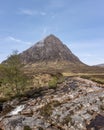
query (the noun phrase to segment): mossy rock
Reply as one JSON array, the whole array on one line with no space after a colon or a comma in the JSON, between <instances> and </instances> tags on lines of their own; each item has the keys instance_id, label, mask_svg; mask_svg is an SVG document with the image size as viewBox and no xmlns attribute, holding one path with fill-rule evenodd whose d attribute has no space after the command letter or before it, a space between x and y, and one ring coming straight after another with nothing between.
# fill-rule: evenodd
<instances>
[{"instance_id":1,"label":"mossy rock","mask_svg":"<svg viewBox=\"0 0 104 130\"><path fill-rule=\"evenodd\" d=\"M40 114L45 117L47 118L50 117L51 113L52 115L52 109L53 111L52 105L49 103L47 104L40 109Z\"/></svg>"},{"instance_id":2,"label":"mossy rock","mask_svg":"<svg viewBox=\"0 0 104 130\"><path fill-rule=\"evenodd\" d=\"M24 126L24 130L33 130L29 127L31 126Z\"/></svg>"}]
</instances>

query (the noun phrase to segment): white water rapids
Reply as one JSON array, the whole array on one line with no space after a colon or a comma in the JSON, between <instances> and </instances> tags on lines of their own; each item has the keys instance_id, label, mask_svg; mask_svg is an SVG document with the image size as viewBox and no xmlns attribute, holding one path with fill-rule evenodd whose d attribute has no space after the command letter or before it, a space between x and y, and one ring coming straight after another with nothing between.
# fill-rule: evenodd
<instances>
[{"instance_id":1,"label":"white water rapids","mask_svg":"<svg viewBox=\"0 0 104 130\"><path fill-rule=\"evenodd\" d=\"M24 105L19 105L21 106L18 106L13 110L9 113L9 117L10 116L16 115L24 109Z\"/></svg>"}]
</instances>

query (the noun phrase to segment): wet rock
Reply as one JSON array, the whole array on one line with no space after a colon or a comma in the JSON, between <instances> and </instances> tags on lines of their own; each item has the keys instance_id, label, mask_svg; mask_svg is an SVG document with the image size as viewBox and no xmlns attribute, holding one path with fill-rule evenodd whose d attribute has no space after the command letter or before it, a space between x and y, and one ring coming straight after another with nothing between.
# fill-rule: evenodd
<instances>
[{"instance_id":1,"label":"wet rock","mask_svg":"<svg viewBox=\"0 0 104 130\"><path fill-rule=\"evenodd\" d=\"M104 115L100 115L100 114L96 116L95 119L92 120L88 126L87 124L87 130L91 130L93 127L95 130L99 130L104 129Z\"/></svg>"},{"instance_id":2,"label":"wet rock","mask_svg":"<svg viewBox=\"0 0 104 130\"><path fill-rule=\"evenodd\" d=\"M26 109L20 112L21 115L32 116L33 115L33 111L30 109Z\"/></svg>"}]
</instances>

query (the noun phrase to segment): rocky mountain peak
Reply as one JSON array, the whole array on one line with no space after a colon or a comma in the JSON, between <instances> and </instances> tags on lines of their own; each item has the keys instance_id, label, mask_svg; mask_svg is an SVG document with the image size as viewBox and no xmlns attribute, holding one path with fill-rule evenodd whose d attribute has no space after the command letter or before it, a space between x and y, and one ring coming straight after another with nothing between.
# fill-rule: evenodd
<instances>
[{"instance_id":1,"label":"rocky mountain peak","mask_svg":"<svg viewBox=\"0 0 104 130\"><path fill-rule=\"evenodd\" d=\"M59 44L57 43L61 44L62 44L62 43L59 38L58 39L55 35L51 34L44 39L45 43L54 43Z\"/></svg>"},{"instance_id":2,"label":"rocky mountain peak","mask_svg":"<svg viewBox=\"0 0 104 130\"><path fill-rule=\"evenodd\" d=\"M60 39L55 36L56 35L51 34L47 36L35 44L33 45L39 47L40 47L44 45L46 45L46 46L50 44L63 44L60 40Z\"/></svg>"},{"instance_id":3,"label":"rocky mountain peak","mask_svg":"<svg viewBox=\"0 0 104 130\"><path fill-rule=\"evenodd\" d=\"M45 37L46 41L48 39L59 39L53 34L51 34Z\"/></svg>"},{"instance_id":4,"label":"rocky mountain peak","mask_svg":"<svg viewBox=\"0 0 104 130\"><path fill-rule=\"evenodd\" d=\"M63 44L61 40L52 34L48 36L42 40L33 45L33 46L22 53L20 54L21 60L25 63L33 63L40 62L55 61L67 61L73 63L81 63L81 62L71 51L65 44Z\"/></svg>"}]
</instances>

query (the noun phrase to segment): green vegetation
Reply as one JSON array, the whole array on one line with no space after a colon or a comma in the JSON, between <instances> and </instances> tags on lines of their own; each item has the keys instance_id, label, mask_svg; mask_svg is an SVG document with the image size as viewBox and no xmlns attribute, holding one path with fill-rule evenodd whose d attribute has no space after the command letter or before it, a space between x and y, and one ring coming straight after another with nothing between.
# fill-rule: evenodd
<instances>
[{"instance_id":1,"label":"green vegetation","mask_svg":"<svg viewBox=\"0 0 104 130\"><path fill-rule=\"evenodd\" d=\"M47 118L50 117L50 116L52 113L54 107L58 107L60 104L60 102L58 101L53 101L48 103L40 109L40 111L41 115Z\"/></svg>"},{"instance_id":2,"label":"green vegetation","mask_svg":"<svg viewBox=\"0 0 104 130\"><path fill-rule=\"evenodd\" d=\"M52 109L52 105L53 104L49 103L47 104L41 108L40 113L41 111L41 115L47 118L50 117L51 113L52 114L53 107Z\"/></svg>"},{"instance_id":3,"label":"green vegetation","mask_svg":"<svg viewBox=\"0 0 104 130\"><path fill-rule=\"evenodd\" d=\"M58 81L57 77L54 76L49 82L49 84L48 82L49 88L56 88L57 87L57 83Z\"/></svg>"},{"instance_id":4,"label":"green vegetation","mask_svg":"<svg viewBox=\"0 0 104 130\"><path fill-rule=\"evenodd\" d=\"M28 126L24 126L24 130L33 130Z\"/></svg>"},{"instance_id":5,"label":"green vegetation","mask_svg":"<svg viewBox=\"0 0 104 130\"><path fill-rule=\"evenodd\" d=\"M88 75L89 74L85 75L80 75L81 78L83 78L91 80L100 84L104 84L104 75L96 75L98 74L94 75L95 74L91 75L92 74Z\"/></svg>"},{"instance_id":6,"label":"green vegetation","mask_svg":"<svg viewBox=\"0 0 104 130\"><path fill-rule=\"evenodd\" d=\"M17 55L17 51L14 51L12 55L10 55L7 61L4 62L6 63L1 64L0 67L0 74L1 90L3 91L3 95L9 96L9 97L14 95L18 95L17 96L23 93L24 90L26 86L29 82L29 78L27 76L24 72L23 69L24 65L22 64L18 54Z\"/></svg>"},{"instance_id":7,"label":"green vegetation","mask_svg":"<svg viewBox=\"0 0 104 130\"><path fill-rule=\"evenodd\" d=\"M104 73L93 73L95 72L89 73L73 73L69 72L71 73L67 72L64 72L63 75L65 77L79 77L90 80L96 82L100 84L104 84ZM102 70L102 72L103 72L103 71Z\"/></svg>"},{"instance_id":8,"label":"green vegetation","mask_svg":"<svg viewBox=\"0 0 104 130\"><path fill-rule=\"evenodd\" d=\"M62 74L57 72L58 73L53 74L51 79L48 83L49 88L54 88L54 90L57 86L57 84L62 84L60 83L64 82L65 79L63 75Z\"/></svg>"}]
</instances>

